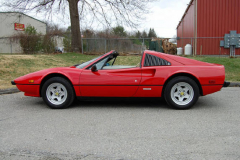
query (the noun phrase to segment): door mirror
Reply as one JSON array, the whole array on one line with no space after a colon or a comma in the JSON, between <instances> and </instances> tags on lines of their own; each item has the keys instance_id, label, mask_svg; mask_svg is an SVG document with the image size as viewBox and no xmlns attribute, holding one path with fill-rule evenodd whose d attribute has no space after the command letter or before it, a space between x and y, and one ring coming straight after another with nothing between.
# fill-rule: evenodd
<instances>
[{"instance_id":1,"label":"door mirror","mask_svg":"<svg viewBox=\"0 0 240 160\"><path fill-rule=\"evenodd\" d=\"M93 72L97 72L98 71L96 65L93 65L91 68L92 73Z\"/></svg>"}]
</instances>

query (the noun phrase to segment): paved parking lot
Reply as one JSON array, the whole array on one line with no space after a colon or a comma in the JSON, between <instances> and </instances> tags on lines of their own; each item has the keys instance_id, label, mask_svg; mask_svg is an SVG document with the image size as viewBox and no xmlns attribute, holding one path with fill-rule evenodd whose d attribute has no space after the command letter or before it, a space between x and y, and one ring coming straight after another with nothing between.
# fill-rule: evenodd
<instances>
[{"instance_id":1,"label":"paved parking lot","mask_svg":"<svg viewBox=\"0 0 240 160\"><path fill-rule=\"evenodd\" d=\"M44 160L73 159L81 159L86 160L95 159L99 160L106 159L122 159L126 160L139 159L181 159L185 160L190 159L196 160L209 159L231 159L235 160L240 159L240 88L226 88L219 92L205 97L201 97L193 109L184 111L174 110L168 107L166 103L162 100L113 101L109 102L105 101L88 101L76 102L71 108L62 110L54 110L47 108L41 98L24 97L22 93L3 95L0 96L0 159L15 159L22 160L37 159Z\"/></svg>"}]
</instances>

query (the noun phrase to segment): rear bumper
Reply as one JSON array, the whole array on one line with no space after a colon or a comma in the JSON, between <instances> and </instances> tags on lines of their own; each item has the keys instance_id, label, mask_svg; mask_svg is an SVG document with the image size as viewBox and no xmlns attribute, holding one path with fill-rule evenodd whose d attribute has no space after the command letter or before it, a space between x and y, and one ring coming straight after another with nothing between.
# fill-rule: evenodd
<instances>
[{"instance_id":1,"label":"rear bumper","mask_svg":"<svg viewBox=\"0 0 240 160\"><path fill-rule=\"evenodd\" d=\"M205 85L202 86L203 96L217 92L221 90L223 85L206 85L204 86Z\"/></svg>"},{"instance_id":2,"label":"rear bumper","mask_svg":"<svg viewBox=\"0 0 240 160\"><path fill-rule=\"evenodd\" d=\"M13 85L15 85L17 84L13 81L11 81L12 86Z\"/></svg>"},{"instance_id":3,"label":"rear bumper","mask_svg":"<svg viewBox=\"0 0 240 160\"><path fill-rule=\"evenodd\" d=\"M230 82L225 81L223 85L223 87L228 87L230 84Z\"/></svg>"}]
</instances>

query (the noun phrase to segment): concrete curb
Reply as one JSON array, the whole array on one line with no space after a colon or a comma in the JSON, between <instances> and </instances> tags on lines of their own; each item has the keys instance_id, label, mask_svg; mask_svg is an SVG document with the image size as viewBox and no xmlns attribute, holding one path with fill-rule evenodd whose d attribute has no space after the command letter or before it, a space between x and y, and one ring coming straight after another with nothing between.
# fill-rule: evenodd
<instances>
[{"instance_id":1,"label":"concrete curb","mask_svg":"<svg viewBox=\"0 0 240 160\"><path fill-rule=\"evenodd\" d=\"M17 88L12 88L8 89L0 90L0 95L7 94L17 93L20 92ZM240 87L240 82L230 82L229 88L230 87Z\"/></svg>"},{"instance_id":2,"label":"concrete curb","mask_svg":"<svg viewBox=\"0 0 240 160\"><path fill-rule=\"evenodd\" d=\"M10 94L20 92L18 89L19 88L10 88L8 89L0 90L0 95L5 94Z\"/></svg>"},{"instance_id":3,"label":"concrete curb","mask_svg":"<svg viewBox=\"0 0 240 160\"><path fill-rule=\"evenodd\" d=\"M230 82L229 88L230 87L240 87L240 82Z\"/></svg>"}]
</instances>

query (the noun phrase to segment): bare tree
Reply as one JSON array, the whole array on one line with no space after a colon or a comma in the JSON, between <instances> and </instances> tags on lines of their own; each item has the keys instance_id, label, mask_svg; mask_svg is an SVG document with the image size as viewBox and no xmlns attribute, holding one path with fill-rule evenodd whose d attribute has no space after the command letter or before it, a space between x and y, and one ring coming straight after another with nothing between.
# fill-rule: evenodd
<instances>
[{"instance_id":1,"label":"bare tree","mask_svg":"<svg viewBox=\"0 0 240 160\"><path fill-rule=\"evenodd\" d=\"M40 12L44 11L46 14L51 15L54 13L64 13L68 6L70 15L71 27L72 38L71 45L72 51L79 52L81 51L81 42L80 25L80 21L83 22L91 19L90 23L94 23L98 22L100 24L110 26L115 25L126 25L132 27L137 27L144 18L143 16L148 12L148 3L156 1L158 0L14 0L8 1L10 0L5 0L4 6L8 7L12 10L24 12L29 11L35 10L36 12Z\"/></svg>"}]
</instances>

